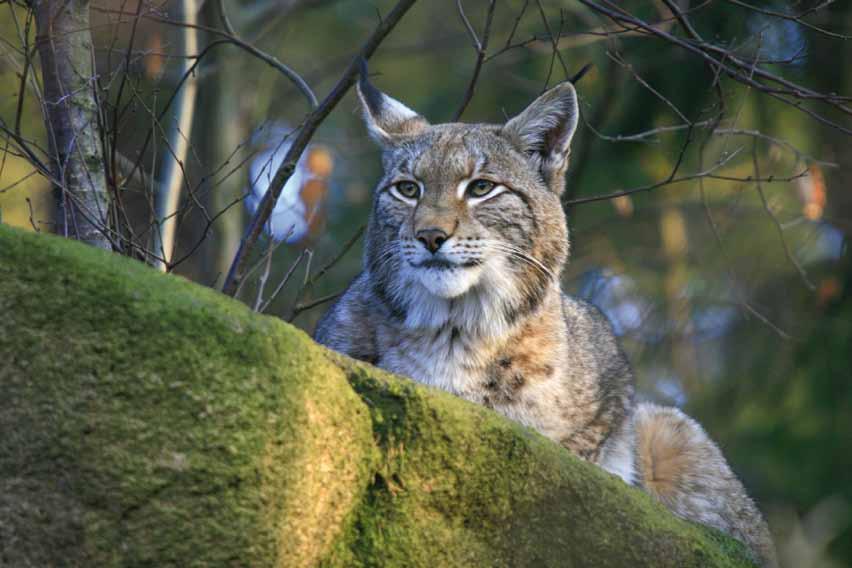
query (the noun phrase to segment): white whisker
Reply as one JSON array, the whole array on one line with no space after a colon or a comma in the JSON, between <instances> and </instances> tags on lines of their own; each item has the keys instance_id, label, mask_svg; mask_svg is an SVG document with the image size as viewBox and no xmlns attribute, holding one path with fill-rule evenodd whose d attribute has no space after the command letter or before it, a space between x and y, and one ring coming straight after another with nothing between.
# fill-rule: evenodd
<instances>
[{"instance_id":1,"label":"white whisker","mask_svg":"<svg viewBox=\"0 0 852 568\"><path fill-rule=\"evenodd\" d=\"M485 246L490 249L496 251L504 252L509 254L513 257L523 261L539 270L548 277L553 280L558 280L553 271L546 267L542 262L516 246L504 242L488 240Z\"/></svg>"}]
</instances>

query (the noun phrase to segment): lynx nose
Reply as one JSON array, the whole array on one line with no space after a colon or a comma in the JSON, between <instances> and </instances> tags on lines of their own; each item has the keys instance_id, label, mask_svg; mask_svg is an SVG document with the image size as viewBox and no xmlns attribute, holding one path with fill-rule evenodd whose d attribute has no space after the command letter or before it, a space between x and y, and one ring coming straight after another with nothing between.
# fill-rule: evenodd
<instances>
[{"instance_id":1,"label":"lynx nose","mask_svg":"<svg viewBox=\"0 0 852 568\"><path fill-rule=\"evenodd\" d=\"M416 237L432 254L436 253L441 246L449 237L443 230L437 229L425 229L416 232Z\"/></svg>"}]
</instances>

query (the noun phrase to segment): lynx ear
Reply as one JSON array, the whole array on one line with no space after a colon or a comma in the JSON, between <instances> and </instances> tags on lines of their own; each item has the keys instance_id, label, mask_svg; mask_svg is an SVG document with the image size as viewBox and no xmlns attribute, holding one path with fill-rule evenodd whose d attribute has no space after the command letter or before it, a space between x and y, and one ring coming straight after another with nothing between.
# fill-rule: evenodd
<instances>
[{"instance_id":1,"label":"lynx ear","mask_svg":"<svg viewBox=\"0 0 852 568\"><path fill-rule=\"evenodd\" d=\"M564 191L564 174L567 167L571 141L577 126L579 114L575 89L570 82L565 82L547 91L534 101L521 113L507 122L503 128L503 134L507 137L532 160L552 189L558 193Z\"/></svg>"},{"instance_id":2,"label":"lynx ear","mask_svg":"<svg viewBox=\"0 0 852 568\"><path fill-rule=\"evenodd\" d=\"M357 89L362 105L365 122L371 137L383 146L392 146L405 138L417 135L430 126L427 120L400 102L386 95L373 86L369 81L366 61L361 58L361 71Z\"/></svg>"}]
</instances>

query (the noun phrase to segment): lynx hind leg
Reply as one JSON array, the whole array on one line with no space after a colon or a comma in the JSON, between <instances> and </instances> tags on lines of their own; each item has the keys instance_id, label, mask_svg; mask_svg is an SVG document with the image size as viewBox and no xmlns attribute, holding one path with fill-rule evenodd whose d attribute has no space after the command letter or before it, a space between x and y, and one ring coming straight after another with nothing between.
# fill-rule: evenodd
<instances>
[{"instance_id":1,"label":"lynx hind leg","mask_svg":"<svg viewBox=\"0 0 852 568\"><path fill-rule=\"evenodd\" d=\"M642 484L647 492L658 499L679 517L716 528L745 543L761 566L773 567L777 565L774 548L768 528L760 512L728 465L720 450L698 423L675 408L662 407L651 404L640 404L635 415L638 469Z\"/></svg>"},{"instance_id":2,"label":"lynx hind leg","mask_svg":"<svg viewBox=\"0 0 852 568\"><path fill-rule=\"evenodd\" d=\"M636 445L635 426L632 417L627 417L622 424L607 440L601 449L599 457L596 463L605 470L620 477L628 484L635 485L640 481L637 471L636 456Z\"/></svg>"}]
</instances>

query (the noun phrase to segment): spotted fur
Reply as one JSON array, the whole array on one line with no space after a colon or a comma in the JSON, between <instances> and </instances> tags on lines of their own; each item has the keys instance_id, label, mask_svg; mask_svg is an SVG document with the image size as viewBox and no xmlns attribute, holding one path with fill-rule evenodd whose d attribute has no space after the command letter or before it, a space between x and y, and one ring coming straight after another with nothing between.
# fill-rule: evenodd
<instances>
[{"instance_id":1,"label":"spotted fur","mask_svg":"<svg viewBox=\"0 0 852 568\"><path fill-rule=\"evenodd\" d=\"M607 320L591 305L560 292L560 275L569 253L567 223L560 202L571 139L577 124L577 101L573 86L566 83L551 89L505 125L453 124L430 125L422 116L374 88L362 73L359 92L369 133L383 147L384 174L375 192L365 248L364 270L318 324L315 339L331 348L488 407L538 431L631 484L644 485L665 504L672 503L646 474L655 451L636 456L646 446L636 446L633 375ZM682 507L673 511L700 522L701 515ZM708 476L720 471L712 462Z\"/></svg>"}]
</instances>

